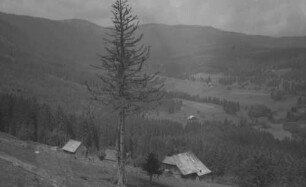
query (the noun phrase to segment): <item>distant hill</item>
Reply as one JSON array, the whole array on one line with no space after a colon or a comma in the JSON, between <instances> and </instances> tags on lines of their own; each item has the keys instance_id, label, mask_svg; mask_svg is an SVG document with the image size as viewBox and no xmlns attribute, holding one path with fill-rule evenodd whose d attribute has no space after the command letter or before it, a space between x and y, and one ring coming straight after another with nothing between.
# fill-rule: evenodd
<instances>
[{"instance_id":1,"label":"distant hill","mask_svg":"<svg viewBox=\"0 0 306 187\"><path fill-rule=\"evenodd\" d=\"M87 21L77 20L54 21L46 19L0 13L0 90L3 92L13 92L17 90L25 95L31 96L35 96L49 103L60 104L71 104L78 100L78 104L84 105L88 100L89 96L84 85L84 81L92 78L93 74L91 73L92 69L89 65L99 61L97 54L102 52L104 48L102 39L105 29Z\"/></svg>"},{"instance_id":2,"label":"distant hill","mask_svg":"<svg viewBox=\"0 0 306 187\"><path fill-rule=\"evenodd\" d=\"M177 25L173 26L158 24L149 24L140 26L140 32L145 33L144 42L152 47L151 64L154 69L164 71L165 75L179 76L183 73L188 73L200 67L207 68L207 64L215 63L216 64L226 61L235 61L243 59L249 60L258 59L262 61L267 60L278 60L306 53L306 37L284 37L276 38L264 36L256 36L224 31L212 27L202 26L195 26ZM8 55L14 50L18 53L23 53L28 55L41 61L51 61L54 63L69 63L88 66L88 64L99 61L97 55L104 52L104 45L103 38L108 29L80 19L56 21L40 18L0 13L0 43L2 56ZM173 68L173 64L178 65Z\"/></svg>"},{"instance_id":3,"label":"distant hill","mask_svg":"<svg viewBox=\"0 0 306 187\"><path fill-rule=\"evenodd\" d=\"M152 25L144 25L141 32L145 33L145 39L152 47L152 61L163 64L166 75L176 76L180 76L184 73L188 74L192 72L203 71L207 70L207 68L214 68L218 70L227 67L232 67L239 64L248 62L257 65L258 62L264 63L266 61L274 64L281 60L289 59L302 54L306 55L306 37L284 37L278 38L263 36L256 36L224 31L211 27L178 25L172 26L154 24Z\"/></svg>"},{"instance_id":4,"label":"distant hill","mask_svg":"<svg viewBox=\"0 0 306 187\"><path fill-rule=\"evenodd\" d=\"M177 25L173 26L158 24L141 25L140 32L145 33L144 42L152 47L152 54L151 59L154 65L173 63L180 64L184 68L184 63L190 66L211 63L217 63L220 58L227 58L232 59L262 57L266 57L270 55L277 57L276 53L281 53L283 58L295 55L289 48L300 48L295 53L305 53L306 49L306 37L284 37L276 38L264 36L256 36L224 31L212 27ZM103 38L108 29L99 26L87 21L78 19L57 21L26 16L19 16L10 14L0 13L0 44L3 49L2 53L10 53L12 49L40 58L48 60L59 61L70 61L87 65L89 61L98 61L96 54L103 53L104 45ZM287 48L289 53L286 57Z\"/></svg>"},{"instance_id":5,"label":"distant hill","mask_svg":"<svg viewBox=\"0 0 306 187\"><path fill-rule=\"evenodd\" d=\"M103 39L106 35L108 29L84 20L75 19L58 21L41 18L0 13L0 90L5 93L16 89L28 95L35 95L53 102L56 95L74 95L81 90L83 96L86 96L86 89L83 83L87 80L93 79L95 70L89 65L99 63L99 58L97 54L103 54L105 45ZM144 33L143 43L151 46L151 57L145 69L152 71L160 71L164 76L185 77L190 74L205 71L224 71L241 67L260 66L271 66L279 63L283 63L301 56L306 58L306 37L283 37L277 38L265 36L256 36L224 31L212 27L202 26L196 26L176 25L172 26L159 24L147 24L140 26L139 32ZM70 102L70 97L67 96L66 103Z\"/></svg>"},{"instance_id":6,"label":"distant hill","mask_svg":"<svg viewBox=\"0 0 306 187\"><path fill-rule=\"evenodd\" d=\"M63 63L70 63L87 64L84 62L97 59L96 53L101 53L104 47L102 38L105 33L103 28L89 22L80 20L51 21L47 19L13 15L0 13L0 39L1 37L0 44L7 51L1 51L2 55L9 54L13 51L15 52L15 57L19 57L20 54L25 54L40 61L49 61L60 64Z\"/></svg>"}]
</instances>

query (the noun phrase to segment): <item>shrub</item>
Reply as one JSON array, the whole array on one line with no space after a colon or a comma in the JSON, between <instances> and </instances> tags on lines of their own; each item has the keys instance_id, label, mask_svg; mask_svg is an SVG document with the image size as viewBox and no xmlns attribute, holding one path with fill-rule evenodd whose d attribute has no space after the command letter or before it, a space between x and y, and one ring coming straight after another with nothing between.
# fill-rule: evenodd
<instances>
[{"instance_id":1,"label":"shrub","mask_svg":"<svg viewBox=\"0 0 306 187\"><path fill-rule=\"evenodd\" d=\"M98 153L98 155L97 155L101 162L102 161L103 161L106 155L104 151L100 150Z\"/></svg>"}]
</instances>

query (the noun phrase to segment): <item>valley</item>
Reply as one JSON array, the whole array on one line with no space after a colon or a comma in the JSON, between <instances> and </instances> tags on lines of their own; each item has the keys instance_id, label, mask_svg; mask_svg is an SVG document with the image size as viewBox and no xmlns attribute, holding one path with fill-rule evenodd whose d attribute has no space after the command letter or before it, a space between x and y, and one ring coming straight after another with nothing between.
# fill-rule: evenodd
<instances>
[{"instance_id":1,"label":"valley","mask_svg":"<svg viewBox=\"0 0 306 187\"><path fill-rule=\"evenodd\" d=\"M208 167L214 171L212 175L215 181L211 183L206 180L199 182L181 181L163 176L154 185L159 186L223 186L237 184L235 176L241 176L259 162L268 162L268 169L276 167L278 172L286 168L297 176L296 185L302 184L305 179L299 171L306 168L304 163L306 134L304 122L306 118L306 75L306 37L276 37L252 35L225 31L207 26L145 24L139 26L137 34L144 33L143 44L151 46L151 54L143 69L147 73L160 72L158 76L164 85L163 92L165 96L160 101L144 106L143 110L128 118L127 124L126 149L131 152L132 161L129 165L130 186L146 186L146 175L138 173L146 155L151 152L157 153L160 160L166 155L191 150L208 163ZM0 130L20 138L20 140L9 137L10 141L20 143L29 141L25 147L12 151L0 133L0 155L13 157L33 166L34 170L44 169L65 186L113 186L111 176L115 176L113 163L87 162L78 162L61 153L50 151L48 146L61 146L68 139L72 138L84 141L94 156L106 148L114 146L116 130L116 115L113 109L98 102L88 90L87 85L104 86L96 75L106 73L94 67L100 63L100 55L106 53L103 38L107 36L109 28L99 26L88 21L76 19L66 20L56 20L0 13ZM0 165L8 169L0 173L0 179L12 181L12 176L5 176L7 171L19 177L17 183L25 182L29 185L52 186L52 180L43 180L32 171L22 170L10 162L0 160ZM292 178L283 173L275 172L276 178L292 182ZM34 149L40 148L47 151L35 156ZM63 174L60 167L67 168L67 173ZM275 186L280 185L281 180L274 180ZM273 166L278 162L283 162L282 166ZM24 174L29 180L21 179ZM299 170L292 166L299 165ZM33 135L34 128L37 134ZM47 160L51 160L48 166Z\"/></svg>"}]
</instances>

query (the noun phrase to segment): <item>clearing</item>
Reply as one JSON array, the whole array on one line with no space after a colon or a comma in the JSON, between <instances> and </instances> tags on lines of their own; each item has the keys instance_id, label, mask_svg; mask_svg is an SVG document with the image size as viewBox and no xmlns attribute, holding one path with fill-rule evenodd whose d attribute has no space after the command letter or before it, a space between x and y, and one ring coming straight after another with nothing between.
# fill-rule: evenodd
<instances>
[{"instance_id":1,"label":"clearing","mask_svg":"<svg viewBox=\"0 0 306 187\"><path fill-rule=\"evenodd\" d=\"M180 99L182 102L182 106L180 110L173 113L171 113L164 111L151 112L149 116L150 118L157 119L165 119L178 122L185 124L187 121L188 116L192 115L196 116L199 120L200 122L206 120L219 120L223 121L225 119L231 120L231 121L235 122L239 119L238 118L237 116L230 115L224 112L223 107L218 105L207 103L202 103L190 101L188 100Z\"/></svg>"}]
</instances>

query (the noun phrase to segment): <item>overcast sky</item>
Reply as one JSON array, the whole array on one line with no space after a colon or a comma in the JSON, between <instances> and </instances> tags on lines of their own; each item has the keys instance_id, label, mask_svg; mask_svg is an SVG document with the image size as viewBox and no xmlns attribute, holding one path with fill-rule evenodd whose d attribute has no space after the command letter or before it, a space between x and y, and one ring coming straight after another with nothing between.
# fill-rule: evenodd
<instances>
[{"instance_id":1,"label":"overcast sky","mask_svg":"<svg viewBox=\"0 0 306 187\"><path fill-rule=\"evenodd\" d=\"M256 34L278 36L289 36L306 35L306 0L129 0L135 13L139 16L141 23L185 24L188 25L207 25L226 30L246 33L251 34ZM110 26L110 15L111 5L114 0L0 0L0 11L8 13L11 13L56 19L63 19L78 18L88 20L102 26Z\"/></svg>"}]
</instances>

